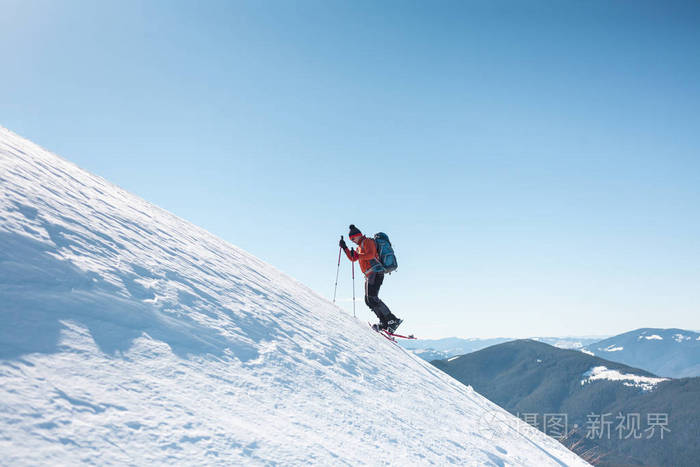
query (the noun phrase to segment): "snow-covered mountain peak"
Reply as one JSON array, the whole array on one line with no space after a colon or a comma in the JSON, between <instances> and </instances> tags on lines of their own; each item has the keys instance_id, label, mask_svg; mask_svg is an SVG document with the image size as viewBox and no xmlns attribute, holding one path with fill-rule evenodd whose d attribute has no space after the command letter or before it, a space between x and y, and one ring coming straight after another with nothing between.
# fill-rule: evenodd
<instances>
[{"instance_id":1,"label":"snow-covered mountain peak","mask_svg":"<svg viewBox=\"0 0 700 467\"><path fill-rule=\"evenodd\" d=\"M475 392L378 335L306 287L249 254L46 151L0 127L0 371L0 450L7 465L96 463L139 464L344 464L587 465L556 441L535 430L519 431L519 421ZM497 417L498 427L487 423Z\"/></svg>"},{"instance_id":2,"label":"snow-covered mountain peak","mask_svg":"<svg viewBox=\"0 0 700 467\"><path fill-rule=\"evenodd\" d=\"M641 328L617 335L586 346L585 350L599 356L635 367L644 369L660 376L678 378L700 376L700 334L694 331L675 328Z\"/></svg>"}]
</instances>

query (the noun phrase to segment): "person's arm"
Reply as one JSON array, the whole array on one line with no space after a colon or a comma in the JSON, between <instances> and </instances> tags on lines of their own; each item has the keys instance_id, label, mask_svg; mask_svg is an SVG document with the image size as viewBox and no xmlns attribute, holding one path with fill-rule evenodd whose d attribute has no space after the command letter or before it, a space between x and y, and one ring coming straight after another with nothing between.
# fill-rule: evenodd
<instances>
[{"instance_id":1,"label":"person's arm","mask_svg":"<svg viewBox=\"0 0 700 467\"><path fill-rule=\"evenodd\" d=\"M356 251L352 249L348 249L347 247L343 250L350 261L357 261L360 257Z\"/></svg>"},{"instance_id":2,"label":"person's arm","mask_svg":"<svg viewBox=\"0 0 700 467\"><path fill-rule=\"evenodd\" d=\"M359 257L359 255L354 250L348 249L346 244L342 237L339 243L340 248L343 249L343 250L350 261L356 261Z\"/></svg>"}]
</instances>

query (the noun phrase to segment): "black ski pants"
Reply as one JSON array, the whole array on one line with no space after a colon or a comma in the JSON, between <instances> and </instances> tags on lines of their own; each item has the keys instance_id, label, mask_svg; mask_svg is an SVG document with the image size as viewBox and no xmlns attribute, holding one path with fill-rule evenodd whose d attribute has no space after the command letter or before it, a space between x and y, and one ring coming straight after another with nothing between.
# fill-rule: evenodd
<instances>
[{"instance_id":1,"label":"black ski pants","mask_svg":"<svg viewBox=\"0 0 700 467\"><path fill-rule=\"evenodd\" d=\"M379 291L384 279L384 274L382 273L371 272L366 276L365 287L365 302L370 309L374 312L379 319L381 323L386 324L388 320L395 319L395 317L386 305L378 296Z\"/></svg>"}]
</instances>

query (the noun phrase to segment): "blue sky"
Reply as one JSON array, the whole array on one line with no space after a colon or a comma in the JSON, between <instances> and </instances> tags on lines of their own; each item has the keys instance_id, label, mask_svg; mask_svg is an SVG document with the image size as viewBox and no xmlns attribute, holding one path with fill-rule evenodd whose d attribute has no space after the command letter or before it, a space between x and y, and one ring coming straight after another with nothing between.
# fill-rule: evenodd
<instances>
[{"instance_id":1,"label":"blue sky","mask_svg":"<svg viewBox=\"0 0 700 467\"><path fill-rule=\"evenodd\" d=\"M612 334L646 326L700 329L700 53L700 5L696 2L503 2L499 1L379 2L1 1L0 25L0 124L255 254L327 296L333 295L338 239L352 222L368 233L387 231L397 250L400 269L386 280L380 295L406 323L404 329L429 338L455 335L467 337ZM350 264L343 261L338 293L344 308L351 311ZM361 301L362 281L357 279L358 313L362 320L373 317Z\"/></svg>"}]
</instances>

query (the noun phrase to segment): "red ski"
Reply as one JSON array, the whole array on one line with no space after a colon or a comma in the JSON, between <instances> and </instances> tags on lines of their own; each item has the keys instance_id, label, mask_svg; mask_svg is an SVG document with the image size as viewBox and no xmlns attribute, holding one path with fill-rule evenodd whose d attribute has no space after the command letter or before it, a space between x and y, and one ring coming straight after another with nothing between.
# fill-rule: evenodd
<instances>
[{"instance_id":1,"label":"red ski","mask_svg":"<svg viewBox=\"0 0 700 467\"><path fill-rule=\"evenodd\" d=\"M385 330L384 332L390 336L395 337L406 339L414 339L412 340L418 339L412 334L406 336L393 333L390 332Z\"/></svg>"},{"instance_id":2,"label":"red ski","mask_svg":"<svg viewBox=\"0 0 700 467\"><path fill-rule=\"evenodd\" d=\"M385 329L379 330L378 330L373 327L375 326L368 322L369 326L374 330L388 339L394 342L397 342L395 338L410 339L417 339L413 334L407 336L393 333Z\"/></svg>"},{"instance_id":3,"label":"red ski","mask_svg":"<svg viewBox=\"0 0 700 467\"><path fill-rule=\"evenodd\" d=\"M388 334L388 332L384 330L376 330L372 324L368 322L368 324L372 330L373 330L384 337L385 338L396 344L397 342L395 338Z\"/></svg>"}]
</instances>

